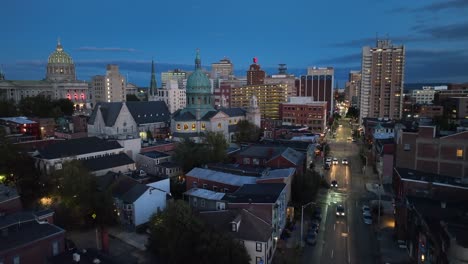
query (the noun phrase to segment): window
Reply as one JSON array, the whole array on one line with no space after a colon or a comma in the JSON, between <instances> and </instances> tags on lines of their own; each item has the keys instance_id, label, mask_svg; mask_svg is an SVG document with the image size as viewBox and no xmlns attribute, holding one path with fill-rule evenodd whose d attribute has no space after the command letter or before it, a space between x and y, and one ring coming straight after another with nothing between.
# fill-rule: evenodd
<instances>
[{"instance_id":1,"label":"window","mask_svg":"<svg viewBox=\"0 0 468 264\"><path fill-rule=\"evenodd\" d=\"M261 252L262 250L262 243L258 243L257 241L256 246L256 250L257 252Z\"/></svg>"},{"instance_id":2,"label":"window","mask_svg":"<svg viewBox=\"0 0 468 264\"><path fill-rule=\"evenodd\" d=\"M206 124L204 123L203 122L201 126L202 130L205 130L206 128Z\"/></svg>"},{"instance_id":3,"label":"window","mask_svg":"<svg viewBox=\"0 0 468 264\"><path fill-rule=\"evenodd\" d=\"M260 257L256 257L256 264L258 264L263 263L263 259Z\"/></svg>"},{"instance_id":4,"label":"window","mask_svg":"<svg viewBox=\"0 0 468 264\"><path fill-rule=\"evenodd\" d=\"M53 257L54 256L55 256L59 254L59 248L58 241L54 241L52 244Z\"/></svg>"},{"instance_id":5,"label":"window","mask_svg":"<svg viewBox=\"0 0 468 264\"><path fill-rule=\"evenodd\" d=\"M217 186L213 186L213 191L217 192L218 191L218 187Z\"/></svg>"},{"instance_id":6,"label":"window","mask_svg":"<svg viewBox=\"0 0 468 264\"><path fill-rule=\"evenodd\" d=\"M203 199L200 200L200 205L201 207L205 207L205 200Z\"/></svg>"},{"instance_id":7,"label":"window","mask_svg":"<svg viewBox=\"0 0 468 264\"><path fill-rule=\"evenodd\" d=\"M222 127L221 123L218 123L217 127L220 128Z\"/></svg>"},{"instance_id":8,"label":"window","mask_svg":"<svg viewBox=\"0 0 468 264\"><path fill-rule=\"evenodd\" d=\"M181 129L181 125L179 124L177 124L177 130L180 130Z\"/></svg>"},{"instance_id":9,"label":"window","mask_svg":"<svg viewBox=\"0 0 468 264\"><path fill-rule=\"evenodd\" d=\"M250 158L243 158L243 164L250 164Z\"/></svg>"},{"instance_id":10,"label":"window","mask_svg":"<svg viewBox=\"0 0 468 264\"><path fill-rule=\"evenodd\" d=\"M20 256L16 255L15 257L14 255L13 262L15 264L20 264Z\"/></svg>"},{"instance_id":11,"label":"window","mask_svg":"<svg viewBox=\"0 0 468 264\"><path fill-rule=\"evenodd\" d=\"M458 158L463 158L463 149L459 148L458 148L456 152L457 159Z\"/></svg>"},{"instance_id":12,"label":"window","mask_svg":"<svg viewBox=\"0 0 468 264\"><path fill-rule=\"evenodd\" d=\"M237 227L236 223L231 223L232 229L233 232L237 232Z\"/></svg>"},{"instance_id":13,"label":"window","mask_svg":"<svg viewBox=\"0 0 468 264\"><path fill-rule=\"evenodd\" d=\"M411 148L410 144L404 144L404 150L406 151L410 151L411 149Z\"/></svg>"},{"instance_id":14,"label":"window","mask_svg":"<svg viewBox=\"0 0 468 264\"><path fill-rule=\"evenodd\" d=\"M259 159L255 158L253 158L252 163L254 165L259 165Z\"/></svg>"},{"instance_id":15,"label":"window","mask_svg":"<svg viewBox=\"0 0 468 264\"><path fill-rule=\"evenodd\" d=\"M207 189L207 184L203 184L203 189Z\"/></svg>"},{"instance_id":16,"label":"window","mask_svg":"<svg viewBox=\"0 0 468 264\"><path fill-rule=\"evenodd\" d=\"M194 123L192 123L192 130L195 130L196 128L196 124Z\"/></svg>"},{"instance_id":17,"label":"window","mask_svg":"<svg viewBox=\"0 0 468 264\"><path fill-rule=\"evenodd\" d=\"M193 182L193 188L197 188L197 182L195 182L197 181Z\"/></svg>"},{"instance_id":18,"label":"window","mask_svg":"<svg viewBox=\"0 0 468 264\"><path fill-rule=\"evenodd\" d=\"M184 124L184 130L188 130L188 124Z\"/></svg>"},{"instance_id":19,"label":"window","mask_svg":"<svg viewBox=\"0 0 468 264\"><path fill-rule=\"evenodd\" d=\"M193 206L196 207L197 207L197 199L195 196L192 200Z\"/></svg>"},{"instance_id":20,"label":"window","mask_svg":"<svg viewBox=\"0 0 468 264\"><path fill-rule=\"evenodd\" d=\"M230 191L229 190L228 188L224 188L224 192L226 193Z\"/></svg>"}]
</instances>

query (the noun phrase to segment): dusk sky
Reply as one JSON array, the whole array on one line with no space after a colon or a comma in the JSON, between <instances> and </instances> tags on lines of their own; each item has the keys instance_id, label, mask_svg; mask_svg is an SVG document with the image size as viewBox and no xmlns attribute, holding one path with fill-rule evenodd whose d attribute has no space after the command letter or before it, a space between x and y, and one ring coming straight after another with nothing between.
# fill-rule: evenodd
<instances>
[{"instance_id":1,"label":"dusk sky","mask_svg":"<svg viewBox=\"0 0 468 264\"><path fill-rule=\"evenodd\" d=\"M278 63L286 63L292 73L304 73L308 66L331 66L336 68L336 78L342 88L349 70L360 70L362 45L375 45L376 34L381 37L388 36L396 44L404 44L406 48L406 82L468 82L468 0L416 0L412 1L404 0L383 1L369 0L341 1L297 1L254 1L250 0L224 1L205 0L199 1L180 0L176 1L97 1L16 0L3 2L1 16L0 64L8 79L42 79L45 75L45 64L50 53L54 50L59 36L66 52L71 55L77 65L77 78L88 81L92 75L105 74L105 64L114 63L119 65L123 74L128 74L129 81L141 86L149 86L151 59L155 59L157 73L176 67L192 70L196 47L200 48L203 66L207 68L213 63L226 56L232 60L237 74L243 74L254 57L258 57L259 63L270 74L274 74Z\"/></svg>"}]
</instances>

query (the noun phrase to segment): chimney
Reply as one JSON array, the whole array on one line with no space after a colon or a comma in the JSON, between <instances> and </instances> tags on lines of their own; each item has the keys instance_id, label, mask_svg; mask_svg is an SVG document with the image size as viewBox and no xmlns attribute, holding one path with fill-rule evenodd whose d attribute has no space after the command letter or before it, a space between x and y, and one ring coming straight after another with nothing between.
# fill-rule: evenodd
<instances>
[{"instance_id":1,"label":"chimney","mask_svg":"<svg viewBox=\"0 0 468 264\"><path fill-rule=\"evenodd\" d=\"M79 263L80 261L80 255L77 253L73 253L72 257L73 255L73 262Z\"/></svg>"}]
</instances>

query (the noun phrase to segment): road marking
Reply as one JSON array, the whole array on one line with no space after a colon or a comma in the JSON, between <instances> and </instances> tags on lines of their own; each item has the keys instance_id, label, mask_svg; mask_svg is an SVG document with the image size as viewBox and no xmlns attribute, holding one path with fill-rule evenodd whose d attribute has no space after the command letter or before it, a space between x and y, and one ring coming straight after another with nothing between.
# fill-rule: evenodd
<instances>
[{"instance_id":1,"label":"road marking","mask_svg":"<svg viewBox=\"0 0 468 264\"><path fill-rule=\"evenodd\" d=\"M331 254L331 258L334 258L334 250L332 248Z\"/></svg>"}]
</instances>

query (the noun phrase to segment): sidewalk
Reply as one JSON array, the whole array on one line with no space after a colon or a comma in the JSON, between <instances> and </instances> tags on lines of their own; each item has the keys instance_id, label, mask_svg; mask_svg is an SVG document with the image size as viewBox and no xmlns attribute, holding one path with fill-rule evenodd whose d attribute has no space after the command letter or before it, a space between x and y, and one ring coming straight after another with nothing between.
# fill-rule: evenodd
<instances>
[{"instance_id":1,"label":"sidewalk","mask_svg":"<svg viewBox=\"0 0 468 264\"><path fill-rule=\"evenodd\" d=\"M148 236L145 234L139 234L135 232L130 232L118 227L113 227L109 229L109 235L114 237L138 249L144 251L146 250L146 245L148 240Z\"/></svg>"}]
</instances>

